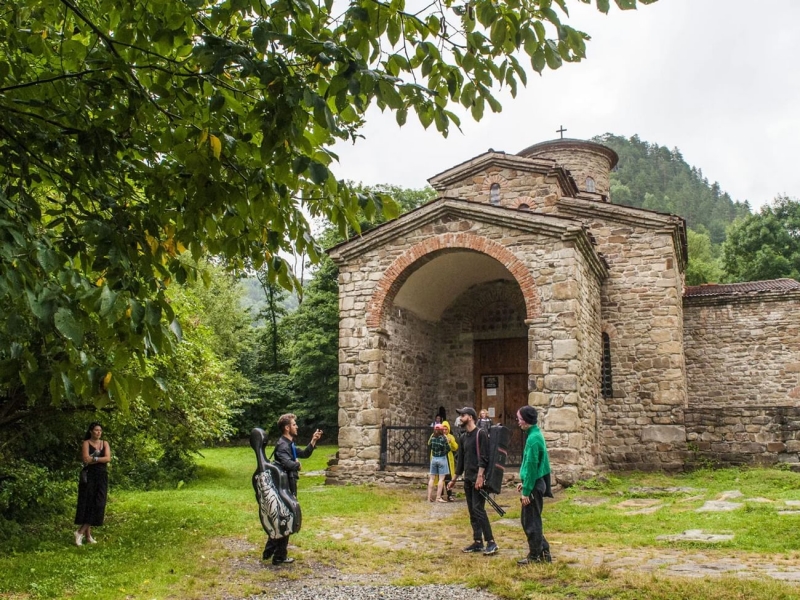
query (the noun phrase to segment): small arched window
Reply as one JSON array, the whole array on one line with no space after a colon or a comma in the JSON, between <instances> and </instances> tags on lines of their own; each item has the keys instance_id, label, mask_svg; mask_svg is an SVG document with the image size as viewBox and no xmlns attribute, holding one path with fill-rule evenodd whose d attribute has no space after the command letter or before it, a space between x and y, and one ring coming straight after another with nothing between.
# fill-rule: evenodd
<instances>
[{"instance_id":1,"label":"small arched window","mask_svg":"<svg viewBox=\"0 0 800 600\"><path fill-rule=\"evenodd\" d=\"M591 177L587 177L585 183L586 191L593 193L596 191L595 180Z\"/></svg>"},{"instance_id":2,"label":"small arched window","mask_svg":"<svg viewBox=\"0 0 800 600\"><path fill-rule=\"evenodd\" d=\"M500 183L493 183L490 187L490 203L494 205L499 205L500 201Z\"/></svg>"},{"instance_id":3,"label":"small arched window","mask_svg":"<svg viewBox=\"0 0 800 600\"><path fill-rule=\"evenodd\" d=\"M523 211L529 211L530 209L529 205L525 204L521 204L518 206L518 210Z\"/></svg>"},{"instance_id":4,"label":"small arched window","mask_svg":"<svg viewBox=\"0 0 800 600\"><path fill-rule=\"evenodd\" d=\"M607 333L602 333L602 345L601 390L603 398L611 398L613 395L613 391L611 365L610 338Z\"/></svg>"}]
</instances>

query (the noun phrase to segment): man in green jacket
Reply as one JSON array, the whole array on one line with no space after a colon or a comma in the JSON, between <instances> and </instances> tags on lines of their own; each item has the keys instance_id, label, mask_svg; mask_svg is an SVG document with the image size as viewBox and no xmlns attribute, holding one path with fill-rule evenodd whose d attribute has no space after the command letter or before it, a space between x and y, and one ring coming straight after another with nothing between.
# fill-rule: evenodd
<instances>
[{"instance_id":1,"label":"man in green jacket","mask_svg":"<svg viewBox=\"0 0 800 600\"><path fill-rule=\"evenodd\" d=\"M520 566L536 563L552 562L549 545L543 534L541 515L545 496L553 497L550 484L550 465L544 438L537 424L537 410L530 406L524 406L518 410L516 415L519 426L527 435L520 472L521 483L516 488L521 494L521 523L527 538L529 549L528 556L518 561Z\"/></svg>"}]
</instances>

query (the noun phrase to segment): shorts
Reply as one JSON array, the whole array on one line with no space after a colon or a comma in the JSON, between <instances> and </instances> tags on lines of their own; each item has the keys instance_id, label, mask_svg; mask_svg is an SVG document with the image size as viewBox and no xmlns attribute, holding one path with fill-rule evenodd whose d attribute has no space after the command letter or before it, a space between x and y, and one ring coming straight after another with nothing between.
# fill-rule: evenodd
<instances>
[{"instance_id":1,"label":"shorts","mask_svg":"<svg viewBox=\"0 0 800 600\"><path fill-rule=\"evenodd\" d=\"M449 468L448 461L446 455L441 457L432 457L430 467L430 474L444 476L449 474Z\"/></svg>"}]
</instances>

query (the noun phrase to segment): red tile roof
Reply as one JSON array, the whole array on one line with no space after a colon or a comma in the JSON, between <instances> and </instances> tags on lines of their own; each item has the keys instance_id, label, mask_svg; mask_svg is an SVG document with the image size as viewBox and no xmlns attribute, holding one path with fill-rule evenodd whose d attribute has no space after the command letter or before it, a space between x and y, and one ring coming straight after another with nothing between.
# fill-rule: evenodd
<instances>
[{"instance_id":1,"label":"red tile roof","mask_svg":"<svg viewBox=\"0 0 800 600\"><path fill-rule=\"evenodd\" d=\"M707 284L696 286L686 286L683 297L732 296L768 292L784 292L800 290L800 282L793 279L784 278L780 279L728 284Z\"/></svg>"}]
</instances>

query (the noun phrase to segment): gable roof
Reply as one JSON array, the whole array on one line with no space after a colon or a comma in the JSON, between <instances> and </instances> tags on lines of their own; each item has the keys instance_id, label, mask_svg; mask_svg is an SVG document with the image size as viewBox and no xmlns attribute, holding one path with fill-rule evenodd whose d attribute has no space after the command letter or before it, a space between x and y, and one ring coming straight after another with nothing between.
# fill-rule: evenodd
<instances>
[{"instance_id":1,"label":"gable roof","mask_svg":"<svg viewBox=\"0 0 800 600\"><path fill-rule=\"evenodd\" d=\"M576 196L579 192L578 186L568 171L556 163L554 159L538 157L525 157L492 150L454 166L428 179L431 186L438 191L442 191L452 184L464 180L473 175L492 167L510 168L519 171L534 173L555 177L558 181L564 196Z\"/></svg>"},{"instance_id":2,"label":"gable roof","mask_svg":"<svg viewBox=\"0 0 800 600\"><path fill-rule=\"evenodd\" d=\"M524 211L485 203L447 197L440 197L393 220L382 224L357 237L334 246L327 251L336 264L343 264L373 249L389 243L407 233L443 217L453 216L544 235L574 242L579 251L583 253L600 278L607 276L607 267L603 258L597 251L588 231L580 221L569 217Z\"/></svg>"},{"instance_id":3,"label":"gable roof","mask_svg":"<svg viewBox=\"0 0 800 600\"><path fill-rule=\"evenodd\" d=\"M780 279L759 281L728 284L706 284L695 286L686 286L683 297L739 296L744 295L760 294L767 292L777 292L800 291L800 282L793 279L785 278Z\"/></svg>"}]
</instances>

